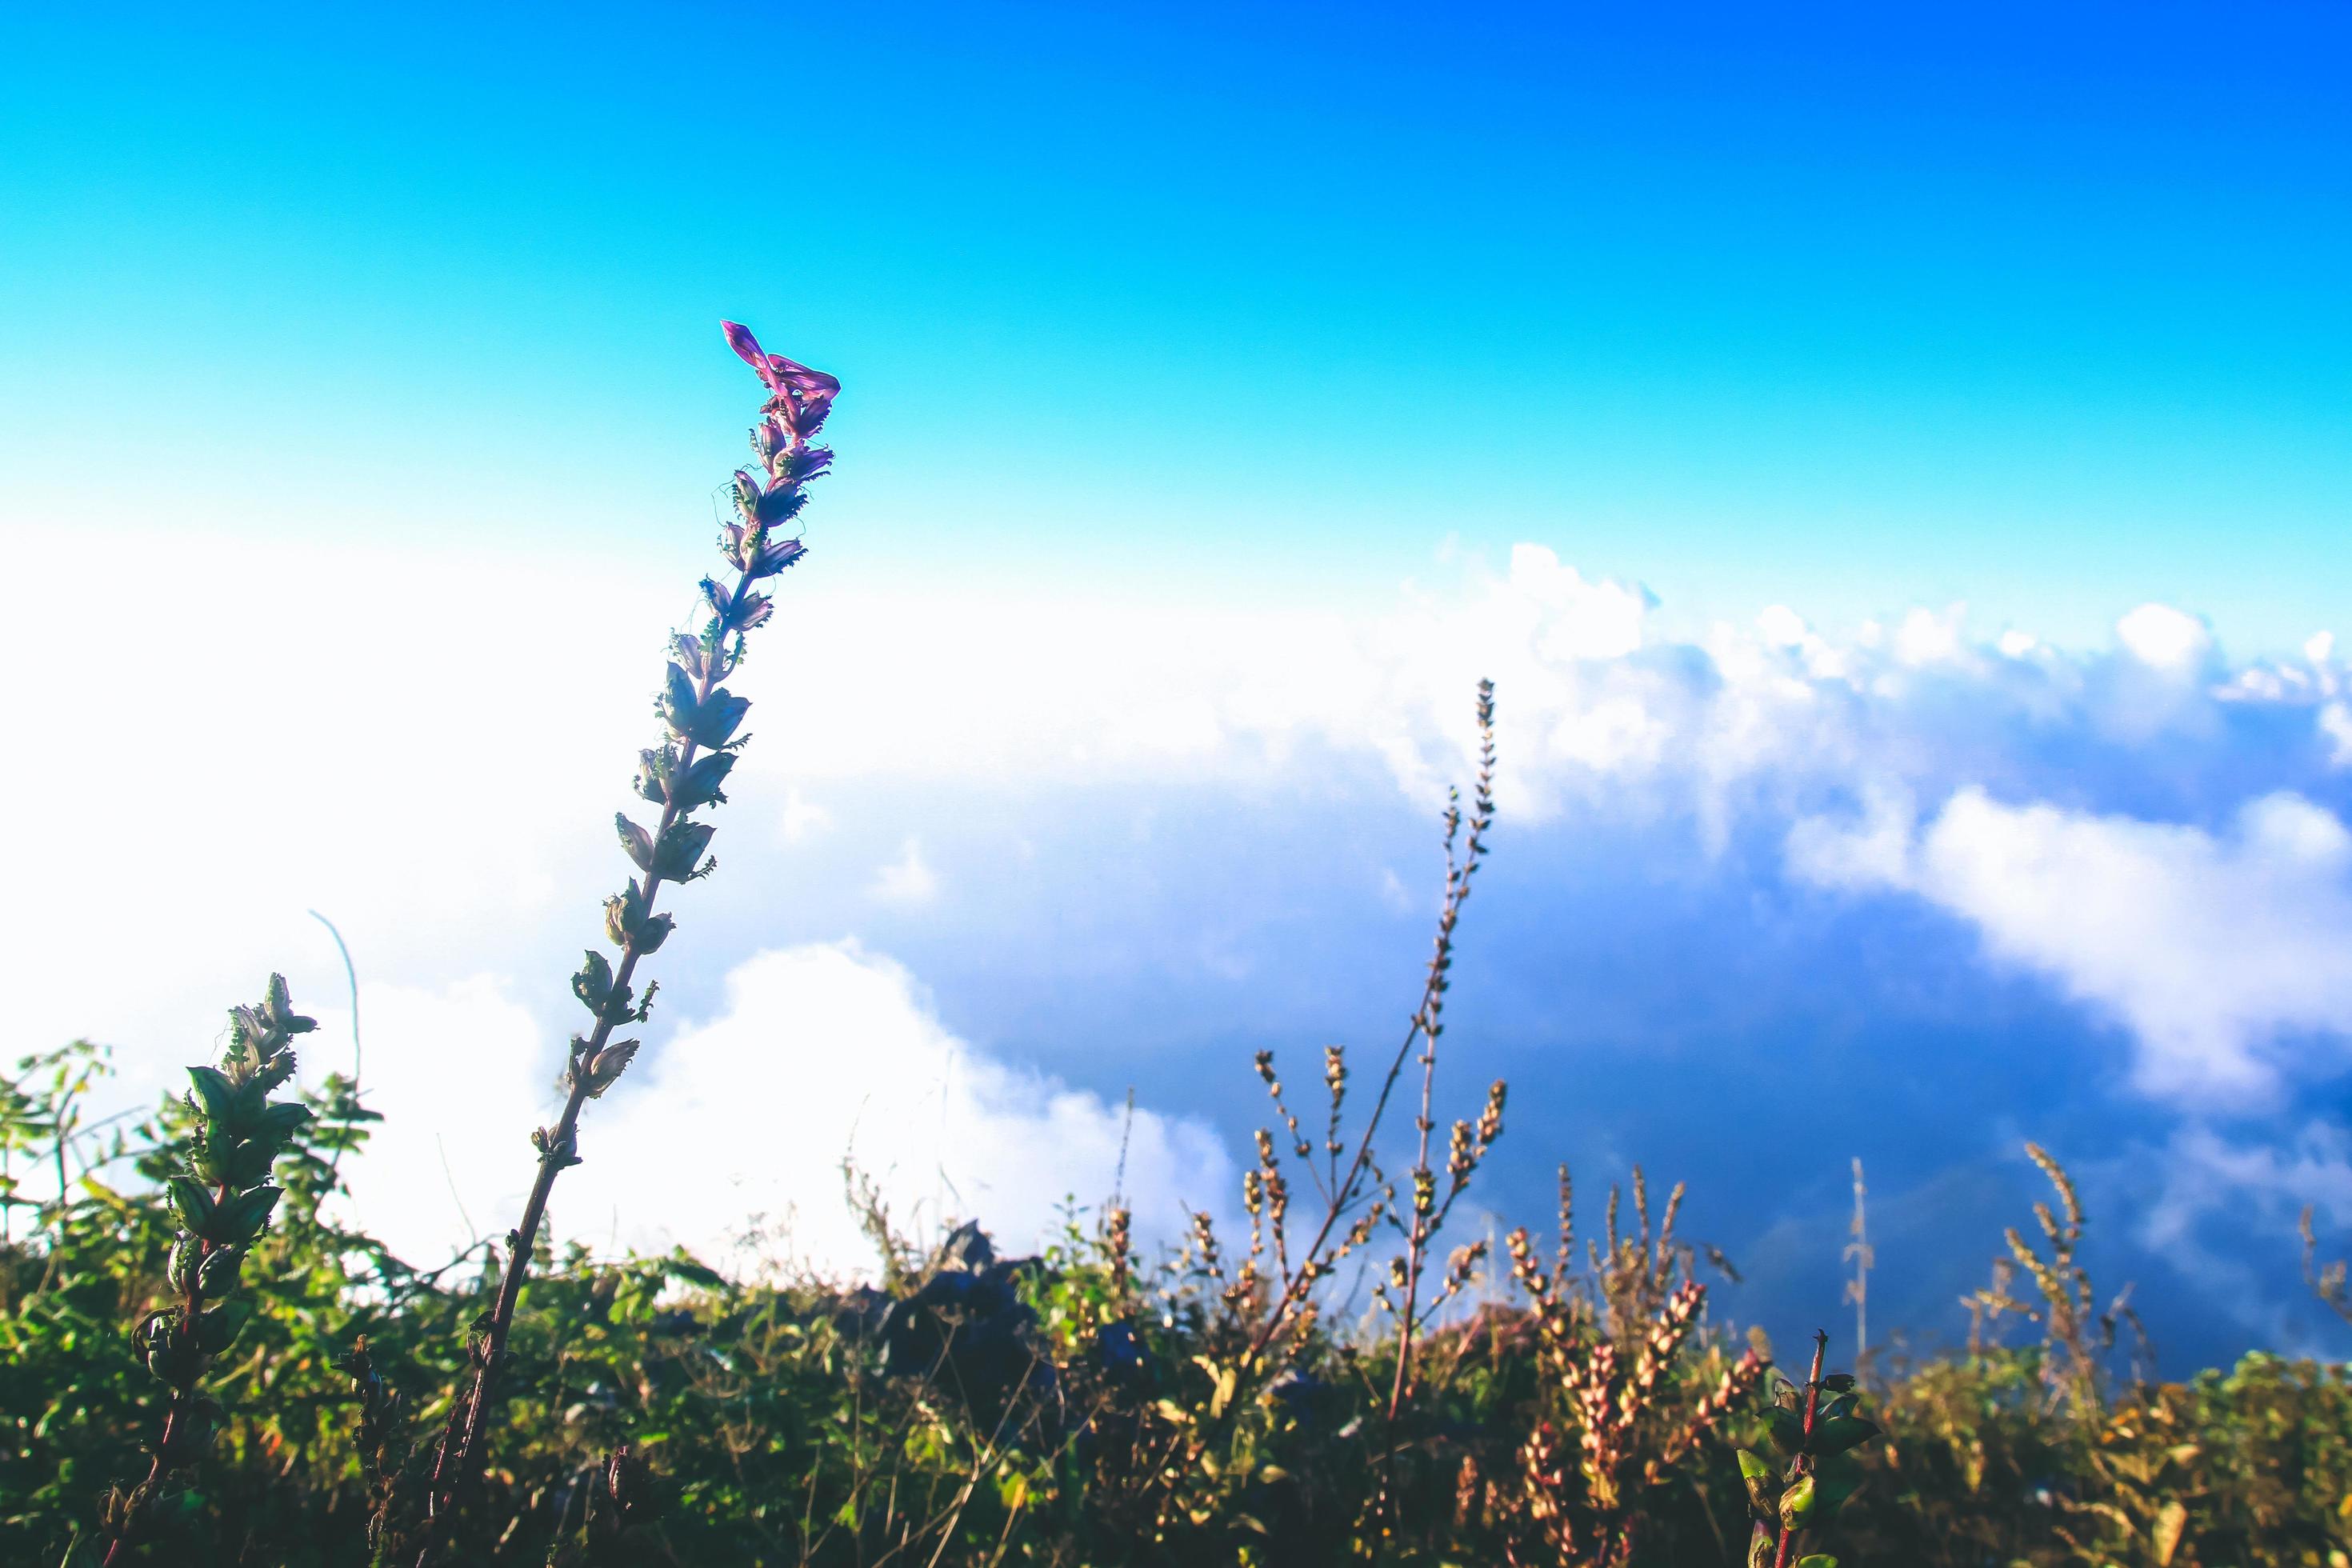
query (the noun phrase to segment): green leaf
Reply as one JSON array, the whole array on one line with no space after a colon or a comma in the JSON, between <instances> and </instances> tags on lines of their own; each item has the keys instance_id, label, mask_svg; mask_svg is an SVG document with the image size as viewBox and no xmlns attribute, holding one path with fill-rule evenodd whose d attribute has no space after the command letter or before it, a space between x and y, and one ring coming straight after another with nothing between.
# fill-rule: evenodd
<instances>
[{"instance_id":1,"label":"green leaf","mask_svg":"<svg viewBox=\"0 0 2352 1568\"><path fill-rule=\"evenodd\" d=\"M1768 1436L1773 1447L1786 1456L1793 1457L1801 1450L1803 1443L1802 1420L1796 1412L1777 1405L1766 1409L1764 1418Z\"/></svg>"},{"instance_id":2,"label":"green leaf","mask_svg":"<svg viewBox=\"0 0 2352 1568\"><path fill-rule=\"evenodd\" d=\"M2151 1529L2151 1544L2158 1568L2168 1568L2177 1553L2185 1531L2188 1516L2186 1506L2178 1499L2171 1499L2162 1506Z\"/></svg>"},{"instance_id":3,"label":"green leaf","mask_svg":"<svg viewBox=\"0 0 2352 1568\"><path fill-rule=\"evenodd\" d=\"M653 868L654 874L672 882L684 882L693 879L715 830L713 825L678 821L663 834L656 848Z\"/></svg>"},{"instance_id":4,"label":"green leaf","mask_svg":"<svg viewBox=\"0 0 2352 1568\"><path fill-rule=\"evenodd\" d=\"M1797 1560L1796 1568L1838 1568L1838 1560L1834 1555L1814 1553Z\"/></svg>"},{"instance_id":5,"label":"green leaf","mask_svg":"<svg viewBox=\"0 0 2352 1568\"><path fill-rule=\"evenodd\" d=\"M677 1256L664 1260L665 1271L673 1277L705 1289L717 1289L723 1286L725 1280L718 1272L690 1257Z\"/></svg>"},{"instance_id":6,"label":"green leaf","mask_svg":"<svg viewBox=\"0 0 2352 1568\"><path fill-rule=\"evenodd\" d=\"M166 1184L172 1207L181 1225L195 1236L210 1240L221 1239L214 1233L218 1220L218 1207L211 1192L201 1183L192 1177L173 1175Z\"/></svg>"},{"instance_id":7,"label":"green leaf","mask_svg":"<svg viewBox=\"0 0 2352 1568\"><path fill-rule=\"evenodd\" d=\"M186 1069L193 1082L204 1111L207 1118L232 1121L236 1119L238 1099L237 1088L223 1072L207 1066L191 1066Z\"/></svg>"},{"instance_id":8,"label":"green leaf","mask_svg":"<svg viewBox=\"0 0 2352 1568\"><path fill-rule=\"evenodd\" d=\"M245 1255L242 1248L228 1247L214 1248L204 1259L196 1274L198 1288L205 1297L216 1300L228 1297L237 1287L239 1270Z\"/></svg>"},{"instance_id":9,"label":"green leaf","mask_svg":"<svg viewBox=\"0 0 2352 1568\"><path fill-rule=\"evenodd\" d=\"M737 753L721 752L709 754L697 760L681 777L673 778L670 799L683 810L691 810L707 804L723 803L726 798L721 786L737 760Z\"/></svg>"},{"instance_id":10,"label":"green leaf","mask_svg":"<svg viewBox=\"0 0 2352 1568\"><path fill-rule=\"evenodd\" d=\"M224 1160L217 1163L222 1176L232 1188L242 1189L252 1187L268 1180L278 1149L275 1139L261 1138L240 1141Z\"/></svg>"},{"instance_id":11,"label":"green leaf","mask_svg":"<svg viewBox=\"0 0 2352 1568\"><path fill-rule=\"evenodd\" d=\"M250 1241L261 1232L283 1194L283 1189L273 1186L262 1186L236 1196L224 1206L220 1227L226 1234L212 1238L230 1245L242 1245Z\"/></svg>"},{"instance_id":12,"label":"green leaf","mask_svg":"<svg viewBox=\"0 0 2352 1568\"><path fill-rule=\"evenodd\" d=\"M1875 1424L1858 1416L1842 1415L1832 1419L1817 1422L1809 1445L1811 1451L1819 1456L1827 1456L1843 1453L1876 1435L1880 1429Z\"/></svg>"},{"instance_id":13,"label":"green leaf","mask_svg":"<svg viewBox=\"0 0 2352 1568\"><path fill-rule=\"evenodd\" d=\"M1777 1489L1775 1469L1765 1458L1749 1449L1738 1450L1738 1465L1750 1504L1759 1518L1768 1520L1774 1517Z\"/></svg>"},{"instance_id":14,"label":"green leaf","mask_svg":"<svg viewBox=\"0 0 2352 1568\"><path fill-rule=\"evenodd\" d=\"M1858 1457L1850 1452L1829 1457L1820 1461L1815 1471L1816 1484L1815 1513L1818 1522L1825 1524L1866 1479L1866 1471Z\"/></svg>"},{"instance_id":15,"label":"green leaf","mask_svg":"<svg viewBox=\"0 0 2352 1568\"><path fill-rule=\"evenodd\" d=\"M661 715L679 741L693 739L698 705L693 680L677 662L671 662L667 668L665 689L659 702Z\"/></svg>"},{"instance_id":16,"label":"green leaf","mask_svg":"<svg viewBox=\"0 0 2352 1568\"><path fill-rule=\"evenodd\" d=\"M732 739L748 711L750 701L720 688L713 690L709 698L698 705L688 732L689 737L701 746L714 750L726 746Z\"/></svg>"},{"instance_id":17,"label":"green leaf","mask_svg":"<svg viewBox=\"0 0 2352 1568\"><path fill-rule=\"evenodd\" d=\"M227 1350L254 1311L251 1303L240 1300L229 1300L204 1311L197 1320L195 1336L198 1348L206 1355L219 1355Z\"/></svg>"}]
</instances>

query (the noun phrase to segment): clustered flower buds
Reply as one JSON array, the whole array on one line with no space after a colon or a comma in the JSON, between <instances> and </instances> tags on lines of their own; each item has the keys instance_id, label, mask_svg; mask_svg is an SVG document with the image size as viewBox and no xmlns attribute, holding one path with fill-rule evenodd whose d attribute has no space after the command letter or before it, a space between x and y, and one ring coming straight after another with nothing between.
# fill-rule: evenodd
<instances>
[{"instance_id":1,"label":"clustered flower buds","mask_svg":"<svg viewBox=\"0 0 2352 1568\"><path fill-rule=\"evenodd\" d=\"M165 1271L174 1300L147 1314L132 1339L146 1369L173 1390L173 1399L147 1479L108 1512L108 1530L119 1552L164 1475L194 1460L210 1443L220 1420L220 1406L194 1391L208 1362L230 1349L252 1310L235 1298L246 1253L267 1226L284 1192L269 1181L275 1161L311 1113L299 1103L271 1101L270 1095L292 1079L297 1064L291 1037L315 1028L315 1020L293 1013L284 977L272 974L259 1004L230 1009L229 1043L217 1066L191 1066L185 1102L193 1118L186 1163L164 1181L170 1206L180 1227Z\"/></svg>"},{"instance_id":2,"label":"clustered flower buds","mask_svg":"<svg viewBox=\"0 0 2352 1568\"><path fill-rule=\"evenodd\" d=\"M189 1389L207 1359L226 1351L242 1324L245 1310L230 1301L246 1250L265 1227L283 1192L268 1183L273 1163L310 1112L299 1103L271 1103L269 1094L292 1078L296 1063L290 1037L316 1027L313 1019L293 1014L283 977L272 974L261 1004L231 1009L230 1044L218 1067L192 1066L186 1102L195 1119L187 1166L166 1180L171 1206L182 1228L171 1256L166 1277L181 1301L149 1315L138 1336L150 1371L179 1391Z\"/></svg>"}]
</instances>

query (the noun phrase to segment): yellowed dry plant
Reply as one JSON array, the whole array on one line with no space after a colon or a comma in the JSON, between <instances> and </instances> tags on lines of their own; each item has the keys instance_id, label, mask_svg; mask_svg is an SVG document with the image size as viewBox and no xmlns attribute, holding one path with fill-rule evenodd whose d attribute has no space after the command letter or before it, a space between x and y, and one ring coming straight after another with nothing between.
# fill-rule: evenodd
<instances>
[{"instance_id":1,"label":"yellowed dry plant","mask_svg":"<svg viewBox=\"0 0 2352 1568\"><path fill-rule=\"evenodd\" d=\"M1668 1399L1676 1362L1691 1350L1702 1320L1706 1288L1689 1275L1696 1250L1675 1237L1684 1187L1675 1186L1654 1234L1646 1178L1637 1166L1632 1177L1639 1232L1619 1234L1619 1191L1611 1189L1605 1247L1588 1241L1589 1273L1574 1269L1573 1184L1564 1165L1559 1171L1559 1235L1551 1263L1547 1268L1524 1227L1506 1241L1514 1279L1534 1331L1541 1407L1516 1458L1516 1470L1487 1484L1484 1500L1502 1529L1509 1563L1612 1567L1631 1561L1642 1513L1640 1497L1685 1460L1764 1376L1767 1362L1757 1345L1731 1360L1720 1345L1706 1346L1715 1375L1707 1393L1687 1405Z\"/></svg>"}]
</instances>

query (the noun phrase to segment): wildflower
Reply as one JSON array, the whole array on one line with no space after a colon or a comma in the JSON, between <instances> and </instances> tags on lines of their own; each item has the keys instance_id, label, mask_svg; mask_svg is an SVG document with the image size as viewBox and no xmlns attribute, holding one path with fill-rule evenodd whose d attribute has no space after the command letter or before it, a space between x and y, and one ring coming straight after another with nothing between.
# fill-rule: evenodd
<instances>
[{"instance_id":1,"label":"wildflower","mask_svg":"<svg viewBox=\"0 0 2352 1568\"><path fill-rule=\"evenodd\" d=\"M772 395L765 409L797 441L805 440L821 426L840 387L838 379L782 356L765 353L749 329L731 321L721 321L730 347L756 372Z\"/></svg>"}]
</instances>

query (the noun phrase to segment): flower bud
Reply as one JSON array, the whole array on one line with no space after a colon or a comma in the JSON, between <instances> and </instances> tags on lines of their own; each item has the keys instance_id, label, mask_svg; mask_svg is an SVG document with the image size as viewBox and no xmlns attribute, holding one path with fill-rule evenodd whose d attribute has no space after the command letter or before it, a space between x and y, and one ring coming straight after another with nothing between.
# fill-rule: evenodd
<instances>
[{"instance_id":1,"label":"flower bud","mask_svg":"<svg viewBox=\"0 0 2352 1568\"><path fill-rule=\"evenodd\" d=\"M737 760L737 753L719 751L702 757L681 774L673 775L667 782L667 799L684 811L690 811L707 804L723 804L726 799L721 785Z\"/></svg>"},{"instance_id":2,"label":"flower bud","mask_svg":"<svg viewBox=\"0 0 2352 1568\"><path fill-rule=\"evenodd\" d=\"M655 848L651 870L664 879L680 883L693 879L698 873L697 868L716 829L709 824L680 821L673 823Z\"/></svg>"},{"instance_id":3,"label":"flower bud","mask_svg":"<svg viewBox=\"0 0 2352 1568\"><path fill-rule=\"evenodd\" d=\"M1801 1477L1783 1492L1779 1502L1780 1514L1785 1527L1792 1531L1804 1527L1811 1518L1815 1496L1814 1476L1809 1472Z\"/></svg>"},{"instance_id":4,"label":"flower bud","mask_svg":"<svg viewBox=\"0 0 2352 1568\"><path fill-rule=\"evenodd\" d=\"M239 1271L245 1254L241 1247L215 1247L205 1257L197 1273L197 1282L201 1294L208 1298L222 1298L233 1293L237 1287Z\"/></svg>"},{"instance_id":5,"label":"flower bud","mask_svg":"<svg viewBox=\"0 0 2352 1568\"><path fill-rule=\"evenodd\" d=\"M640 763L633 786L639 795L655 804L668 804L670 797L670 785L679 760L676 748L665 746L657 750L640 751Z\"/></svg>"},{"instance_id":6,"label":"flower bud","mask_svg":"<svg viewBox=\"0 0 2352 1568\"><path fill-rule=\"evenodd\" d=\"M229 1349L254 1310L249 1302L230 1300L203 1311L196 1320L194 1337L198 1349L207 1355L219 1355Z\"/></svg>"},{"instance_id":7,"label":"flower bud","mask_svg":"<svg viewBox=\"0 0 2352 1568\"><path fill-rule=\"evenodd\" d=\"M598 1098L620 1078L639 1048L640 1042L634 1038L609 1044L600 1050L590 1065L583 1081L589 1098Z\"/></svg>"},{"instance_id":8,"label":"flower bud","mask_svg":"<svg viewBox=\"0 0 2352 1568\"><path fill-rule=\"evenodd\" d=\"M622 813L615 813L615 826L622 847L633 864L641 871L651 868L655 842L650 833Z\"/></svg>"},{"instance_id":9,"label":"flower bud","mask_svg":"<svg viewBox=\"0 0 2352 1568\"><path fill-rule=\"evenodd\" d=\"M202 1369L203 1354L193 1336L180 1331L180 1310L174 1307L152 1314L142 1324L137 1336L142 1359L152 1374L174 1388L185 1388Z\"/></svg>"},{"instance_id":10,"label":"flower bud","mask_svg":"<svg viewBox=\"0 0 2352 1568\"><path fill-rule=\"evenodd\" d=\"M788 521L796 516L805 503L805 494L794 481L783 480L768 486L757 495L751 516L760 523L772 526Z\"/></svg>"},{"instance_id":11,"label":"flower bud","mask_svg":"<svg viewBox=\"0 0 2352 1568\"><path fill-rule=\"evenodd\" d=\"M602 953L593 950L587 950L583 966L572 978L572 986L575 995L591 1013L602 1016L610 1005L614 991L614 975L610 965Z\"/></svg>"},{"instance_id":12,"label":"flower bud","mask_svg":"<svg viewBox=\"0 0 2352 1568\"><path fill-rule=\"evenodd\" d=\"M618 947L632 948L642 955L656 952L675 924L671 915L652 915L642 885L633 878L625 891L605 900L606 936Z\"/></svg>"}]
</instances>

